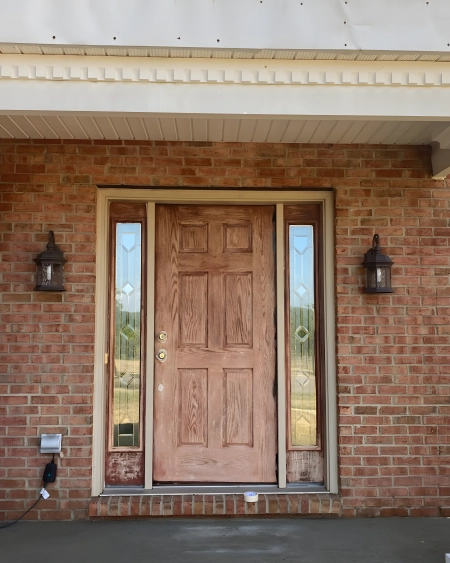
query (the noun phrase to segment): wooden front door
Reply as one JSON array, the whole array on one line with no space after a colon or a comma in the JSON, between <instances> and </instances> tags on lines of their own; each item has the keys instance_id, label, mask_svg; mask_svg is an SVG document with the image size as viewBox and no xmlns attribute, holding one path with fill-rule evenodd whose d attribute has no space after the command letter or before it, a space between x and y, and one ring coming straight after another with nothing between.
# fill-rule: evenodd
<instances>
[{"instance_id":1,"label":"wooden front door","mask_svg":"<svg viewBox=\"0 0 450 563\"><path fill-rule=\"evenodd\" d=\"M274 483L276 479L275 341L275 284L274 277L273 206L216 206L158 205L156 216L156 276L155 321L156 355L162 353L162 361L155 359L154 420L154 481L159 482L249 482Z\"/></svg>"}]
</instances>

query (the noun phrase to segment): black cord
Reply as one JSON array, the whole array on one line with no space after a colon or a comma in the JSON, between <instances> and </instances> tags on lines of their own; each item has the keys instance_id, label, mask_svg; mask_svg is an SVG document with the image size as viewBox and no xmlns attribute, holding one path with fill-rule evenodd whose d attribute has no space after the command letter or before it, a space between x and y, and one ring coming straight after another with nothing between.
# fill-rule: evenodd
<instances>
[{"instance_id":1,"label":"black cord","mask_svg":"<svg viewBox=\"0 0 450 563\"><path fill-rule=\"evenodd\" d=\"M29 512L34 508L42 497L42 494L40 494L38 498L33 504L33 505L25 511L20 517L13 521L3 525L0 525L0 529L6 528L11 526L19 521Z\"/></svg>"}]
</instances>

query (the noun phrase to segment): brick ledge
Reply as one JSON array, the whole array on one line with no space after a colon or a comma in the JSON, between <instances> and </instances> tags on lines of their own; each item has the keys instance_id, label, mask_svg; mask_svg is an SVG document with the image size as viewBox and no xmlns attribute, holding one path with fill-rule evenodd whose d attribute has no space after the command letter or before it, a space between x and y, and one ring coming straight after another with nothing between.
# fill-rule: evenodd
<instances>
[{"instance_id":1,"label":"brick ledge","mask_svg":"<svg viewBox=\"0 0 450 563\"><path fill-rule=\"evenodd\" d=\"M320 493L308 495L302 494L260 494L258 503L246 503L242 494L230 494L201 495L197 494L173 495L144 495L97 497L93 498L89 505L89 519L95 519L196 516L220 516L224 517L239 516L295 515L331 517L340 517L342 510L342 501L338 495Z\"/></svg>"}]
</instances>

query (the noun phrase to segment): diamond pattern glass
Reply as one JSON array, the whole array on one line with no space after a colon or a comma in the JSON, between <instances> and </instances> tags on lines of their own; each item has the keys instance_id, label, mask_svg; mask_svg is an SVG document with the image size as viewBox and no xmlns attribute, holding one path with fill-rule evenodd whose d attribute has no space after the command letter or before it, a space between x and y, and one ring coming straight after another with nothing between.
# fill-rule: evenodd
<instances>
[{"instance_id":1,"label":"diamond pattern glass","mask_svg":"<svg viewBox=\"0 0 450 563\"><path fill-rule=\"evenodd\" d=\"M113 406L113 447L140 447L140 383L141 369L140 365L141 345L140 339L141 309L141 223L117 223L116 228L116 246L115 253L116 267L115 286L114 383Z\"/></svg>"},{"instance_id":2,"label":"diamond pattern glass","mask_svg":"<svg viewBox=\"0 0 450 563\"><path fill-rule=\"evenodd\" d=\"M289 230L290 295L290 396L291 446L296 447L317 446L317 407L315 357L315 301L314 282L314 235L312 226L290 225Z\"/></svg>"}]
</instances>

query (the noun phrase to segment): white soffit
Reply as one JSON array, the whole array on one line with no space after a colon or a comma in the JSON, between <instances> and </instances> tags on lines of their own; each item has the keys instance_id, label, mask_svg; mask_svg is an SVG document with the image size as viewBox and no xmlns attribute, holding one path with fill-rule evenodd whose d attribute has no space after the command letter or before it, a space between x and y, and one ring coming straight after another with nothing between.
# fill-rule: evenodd
<instances>
[{"instance_id":1,"label":"white soffit","mask_svg":"<svg viewBox=\"0 0 450 563\"><path fill-rule=\"evenodd\" d=\"M0 52L4 53L167 57L266 59L405 60L450 61L450 2L446 0L319 0L158 0L44 0L0 0Z\"/></svg>"},{"instance_id":2,"label":"white soffit","mask_svg":"<svg viewBox=\"0 0 450 563\"><path fill-rule=\"evenodd\" d=\"M299 143L358 144L362 143L407 145L430 144L432 140L433 126L430 122L347 120L323 120L252 118L243 119L233 118L202 117L194 118L166 116L104 115L60 114L16 114L0 115L0 138L30 139L101 139L191 141Z\"/></svg>"}]
</instances>

